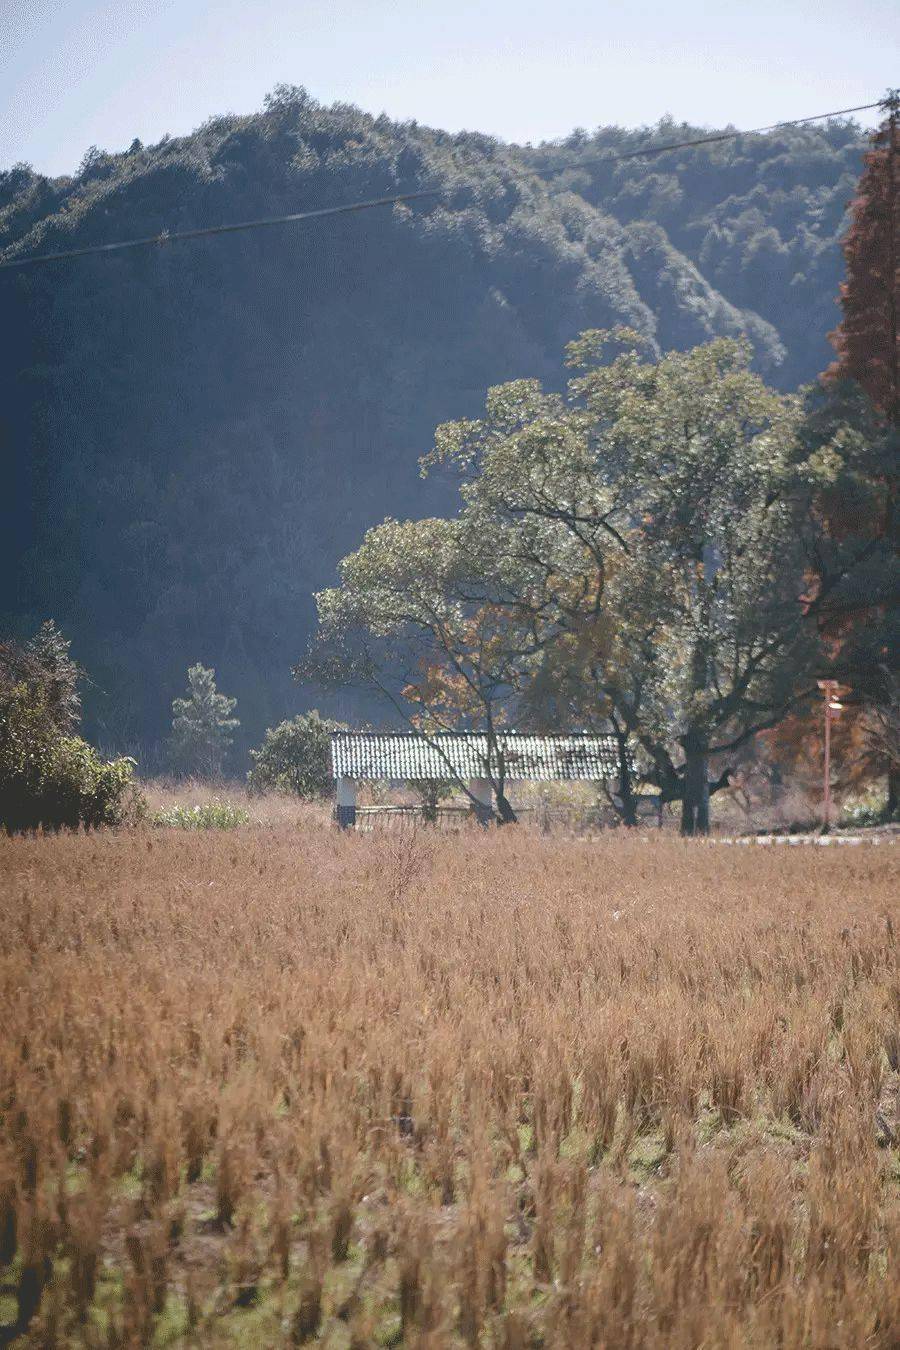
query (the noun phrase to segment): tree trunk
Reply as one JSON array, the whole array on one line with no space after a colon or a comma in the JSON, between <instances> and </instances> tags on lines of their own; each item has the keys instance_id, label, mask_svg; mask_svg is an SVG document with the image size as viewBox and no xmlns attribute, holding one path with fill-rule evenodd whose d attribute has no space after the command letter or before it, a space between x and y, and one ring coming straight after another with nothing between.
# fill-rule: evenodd
<instances>
[{"instance_id":1,"label":"tree trunk","mask_svg":"<svg viewBox=\"0 0 900 1350\"><path fill-rule=\"evenodd\" d=\"M486 730L487 748L487 768L495 800L499 825L517 823L517 817L505 794L506 773L503 753L498 740L491 715L488 710ZM492 765L497 765L495 774L491 775Z\"/></svg>"},{"instance_id":2,"label":"tree trunk","mask_svg":"<svg viewBox=\"0 0 900 1350\"><path fill-rule=\"evenodd\" d=\"M495 794L498 817L498 824L503 825L513 823L518 823L517 817L511 805L502 789L496 789Z\"/></svg>"},{"instance_id":3,"label":"tree trunk","mask_svg":"<svg viewBox=\"0 0 900 1350\"><path fill-rule=\"evenodd\" d=\"M887 815L889 822L894 820L900 807L900 770L892 766L888 772Z\"/></svg>"},{"instance_id":4,"label":"tree trunk","mask_svg":"<svg viewBox=\"0 0 900 1350\"><path fill-rule=\"evenodd\" d=\"M705 835L709 834L709 803L708 754L706 745L696 738L691 737L684 740L685 756L684 787L682 802L681 831L683 836Z\"/></svg>"},{"instance_id":5,"label":"tree trunk","mask_svg":"<svg viewBox=\"0 0 900 1350\"><path fill-rule=\"evenodd\" d=\"M620 814L625 827L634 827L638 826L637 811L637 799L634 790L628 755L628 745L627 736L614 720L613 724L617 742L618 760L618 772L617 795L621 803Z\"/></svg>"},{"instance_id":6,"label":"tree trunk","mask_svg":"<svg viewBox=\"0 0 900 1350\"><path fill-rule=\"evenodd\" d=\"M622 805L621 810L622 823L625 827L632 828L637 827L638 823L637 812L637 800L631 789L630 783L622 785L623 789L620 795Z\"/></svg>"}]
</instances>

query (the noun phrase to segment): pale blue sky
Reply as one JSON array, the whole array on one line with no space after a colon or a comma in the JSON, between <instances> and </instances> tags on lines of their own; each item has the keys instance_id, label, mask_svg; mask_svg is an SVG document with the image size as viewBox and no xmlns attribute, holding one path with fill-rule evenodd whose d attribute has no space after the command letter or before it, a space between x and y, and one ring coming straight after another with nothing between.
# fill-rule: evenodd
<instances>
[{"instance_id":1,"label":"pale blue sky","mask_svg":"<svg viewBox=\"0 0 900 1350\"><path fill-rule=\"evenodd\" d=\"M896 0L626 0L418 0L154 0L0 0L0 168L25 159L47 173L71 172L91 143L110 150L125 148L136 135L146 142L188 132L212 113L253 111L277 82L303 84L321 101L339 100L454 130L471 128L522 141L558 137L579 126L648 124L666 113L698 124L750 126L866 102L900 82L900 24Z\"/></svg>"}]
</instances>

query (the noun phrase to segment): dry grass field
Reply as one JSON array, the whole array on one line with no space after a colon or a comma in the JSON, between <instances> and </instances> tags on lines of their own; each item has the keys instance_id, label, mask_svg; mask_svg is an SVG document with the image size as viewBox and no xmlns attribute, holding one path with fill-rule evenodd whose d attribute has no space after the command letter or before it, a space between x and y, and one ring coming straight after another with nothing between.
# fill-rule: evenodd
<instances>
[{"instance_id":1,"label":"dry grass field","mask_svg":"<svg viewBox=\"0 0 900 1350\"><path fill-rule=\"evenodd\" d=\"M75 837L0 839L0 1320L5 1340L28 1346L279 1346L694 1347L896 1347L900 1342L900 1238L898 905L894 848L744 849L648 838L553 839L523 830L340 836L319 812L282 819L221 833L142 829Z\"/></svg>"}]
</instances>

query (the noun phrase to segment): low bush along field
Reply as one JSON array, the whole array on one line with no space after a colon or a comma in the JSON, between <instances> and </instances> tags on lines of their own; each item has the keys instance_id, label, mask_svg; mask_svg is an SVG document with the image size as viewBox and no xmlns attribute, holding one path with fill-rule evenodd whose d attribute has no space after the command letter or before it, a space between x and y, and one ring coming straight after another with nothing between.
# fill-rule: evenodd
<instances>
[{"instance_id":1,"label":"low bush along field","mask_svg":"<svg viewBox=\"0 0 900 1350\"><path fill-rule=\"evenodd\" d=\"M342 836L312 813L305 829L256 826L227 833L156 830L0 840L3 912L0 916L0 1320L23 1345L281 1345L319 1340L331 1346L892 1347L900 1342L897 908L893 848L754 850L656 839L553 840L522 831Z\"/></svg>"}]
</instances>

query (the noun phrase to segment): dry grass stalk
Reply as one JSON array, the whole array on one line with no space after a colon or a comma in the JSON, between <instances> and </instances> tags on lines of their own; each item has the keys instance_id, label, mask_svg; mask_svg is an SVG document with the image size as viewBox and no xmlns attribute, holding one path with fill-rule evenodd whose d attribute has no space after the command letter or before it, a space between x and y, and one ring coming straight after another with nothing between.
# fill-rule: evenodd
<instances>
[{"instance_id":1,"label":"dry grass stalk","mask_svg":"<svg viewBox=\"0 0 900 1350\"><path fill-rule=\"evenodd\" d=\"M898 913L892 849L738 851L657 839L559 840L520 831L386 838L337 835L320 812L294 814L224 835L147 832L0 840L0 1242L6 1323L32 1344L141 1345L158 1335L190 1345L309 1343L505 1346L729 1347L894 1346L900 1340L898 1099L900 1095L900 988L895 937Z\"/></svg>"}]
</instances>

